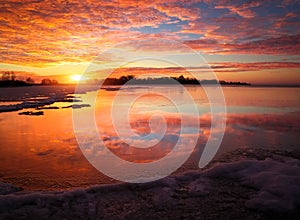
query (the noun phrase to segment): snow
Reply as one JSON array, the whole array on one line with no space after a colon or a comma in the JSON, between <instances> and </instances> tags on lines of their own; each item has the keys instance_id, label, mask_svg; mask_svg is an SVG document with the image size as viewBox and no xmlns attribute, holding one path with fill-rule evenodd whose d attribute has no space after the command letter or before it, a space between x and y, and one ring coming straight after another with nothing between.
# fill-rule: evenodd
<instances>
[{"instance_id":1,"label":"snow","mask_svg":"<svg viewBox=\"0 0 300 220\"><path fill-rule=\"evenodd\" d=\"M20 191L22 189L11 184L5 183L0 182L0 195L4 195Z\"/></svg>"},{"instance_id":2,"label":"snow","mask_svg":"<svg viewBox=\"0 0 300 220\"><path fill-rule=\"evenodd\" d=\"M59 107L55 108L55 106L50 107L48 106L58 102L64 102L69 103L80 102L82 101L75 96L70 95L74 93L74 86L69 86L63 85L65 86L35 86L27 87L20 89L19 87L15 88L5 88L0 91L0 101L5 101L9 104L4 104L0 105L0 112L9 112L32 108L39 109L59 109ZM79 93L83 93L97 89L95 86L85 86L87 87L82 87ZM88 104L73 104L64 108L75 108L90 107ZM29 115L35 115L33 114L26 114ZM12 101L16 103L12 104Z\"/></svg>"},{"instance_id":3,"label":"snow","mask_svg":"<svg viewBox=\"0 0 300 220\"><path fill-rule=\"evenodd\" d=\"M300 207L300 161L297 159L285 157L280 157L281 161L277 161L269 158L260 161L256 160L244 160L236 162L220 164L207 171L204 175L210 178L214 178L218 177L235 179L235 180L248 187L252 187L259 191L255 194L247 201L246 206L250 208L265 211L285 212L294 210L298 207Z\"/></svg>"},{"instance_id":4,"label":"snow","mask_svg":"<svg viewBox=\"0 0 300 220\"><path fill-rule=\"evenodd\" d=\"M125 183L95 186L84 189L75 189L70 191L52 192L18 192L19 189L11 185L3 183L0 184L0 219L19 218L23 217L44 218L51 217L55 219L90 218L110 217L117 216L121 218L126 216L137 217L155 216L157 211L170 215L176 219L187 209L191 210L190 216L200 212L209 216L223 209L235 217L241 217L252 210L262 215L270 213L283 213L289 216L299 216L300 200L300 161L295 158L277 155L272 158L267 158L262 160L245 158L238 161L225 163L218 163L206 170L189 171L182 174L170 176L158 181L142 184L129 184ZM174 205L178 208L172 210L167 208ZM244 210L239 212L241 202ZM148 207L146 212L144 206Z\"/></svg>"}]
</instances>

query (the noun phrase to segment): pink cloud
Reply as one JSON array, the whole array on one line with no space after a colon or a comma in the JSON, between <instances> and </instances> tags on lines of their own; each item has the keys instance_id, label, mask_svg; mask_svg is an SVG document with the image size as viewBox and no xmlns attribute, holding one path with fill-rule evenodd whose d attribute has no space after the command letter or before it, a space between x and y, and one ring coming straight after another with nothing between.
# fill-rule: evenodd
<instances>
[{"instance_id":1,"label":"pink cloud","mask_svg":"<svg viewBox=\"0 0 300 220\"><path fill-rule=\"evenodd\" d=\"M80 1L76 0L68 1L27 1L15 0L3 2L0 6L0 58L2 62L14 64L41 66L67 62L77 62L90 61L103 50L117 43L136 38L141 38L145 36L164 37L185 42L190 46L206 53L223 54L240 53L261 54L299 54L299 15L291 9L297 7L297 1L272 2L250 1L245 2L224 0L218 1L205 0L183 1L172 0L163 2L157 0L135 1L131 0L123 1L106 1L88 0ZM269 12L269 6L277 7L283 13L279 14ZM259 10L266 12L263 16ZM191 37L190 34L201 35ZM142 28L149 28L148 32Z\"/></svg>"}]
</instances>

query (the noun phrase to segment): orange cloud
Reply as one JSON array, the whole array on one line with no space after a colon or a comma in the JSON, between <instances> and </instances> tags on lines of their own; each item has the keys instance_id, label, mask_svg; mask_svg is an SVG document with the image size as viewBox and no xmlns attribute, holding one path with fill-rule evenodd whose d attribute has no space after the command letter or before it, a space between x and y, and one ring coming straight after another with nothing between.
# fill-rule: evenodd
<instances>
[{"instance_id":1,"label":"orange cloud","mask_svg":"<svg viewBox=\"0 0 300 220\"><path fill-rule=\"evenodd\" d=\"M208 53L217 54L283 54L296 55L300 53L300 34L298 35L287 36L271 38L243 43L237 44L239 43L221 43L218 41L210 38L206 39L194 40L185 41L186 44L192 48Z\"/></svg>"},{"instance_id":2,"label":"orange cloud","mask_svg":"<svg viewBox=\"0 0 300 220\"><path fill-rule=\"evenodd\" d=\"M299 16L294 9L300 4L295 1L276 1L272 2L250 1L231 1L223 0L217 1L205 0L181 1L171 0L162 2L157 0L136 1L132 0L114 1L100 1L96 0L46 1L15 0L3 2L0 6L0 58L3 63L36 66L56 65L60 63L71 62L76 63L90 61L99 53L117 43L146 36L159 37L165 37L178 40L186 43L193 48L207 53L220 54L239 54L244 53L251 54L299 54Z\"/></svg>"},{"instance_id":3,"label":"orange cloud","mask_svg":"<svg viewBox=\"0 0 300 220\"><path fill-rule=\"evenodd\" d=\"M114 70L109 76L111 78L117 78L128 75L140 76L144 74L150 74L156 75L154 74L166 75L166 77L170 76L174 76L179 77L177 76L183 75L187 77L194 77L190 74L194 71L196 71L204 73L213 71L216 73L228 73L251 72L255 72L268 70L289 69L300 69L300 62L255 62L247 63L219 62L217 63L211 63L207 66L189 67L184 68L182 67L166 67L162 68L148 67L137 67L119 68ZM101 78L102 71L98 72L94 72L89 75L92 78ZM105 70L109 72L111 71ZM238 78L235 80L239 80Z\"/></svg>"},{"instance_id":4,"label":"orange cloud","mask_svg":"<svg viewBox=\"0 0 300 220\"><path fill-rule=\"evenodd\" d=\"M251 8L261 6L263 2L259 1L255 1L247 2L243 4L237 4L232 1L222 1L223 4L215 6L215 8L225 8L229 10L230 12L235 13L242 17L247 18L251 18L255 17L256 13L255 12L251 10Z\"/></svg>"}]
</instances>

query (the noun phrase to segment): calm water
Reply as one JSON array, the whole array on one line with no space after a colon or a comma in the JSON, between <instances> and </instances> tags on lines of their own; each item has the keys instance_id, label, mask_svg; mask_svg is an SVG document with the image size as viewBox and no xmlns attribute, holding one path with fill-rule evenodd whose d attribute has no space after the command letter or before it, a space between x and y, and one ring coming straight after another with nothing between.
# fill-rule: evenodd
<instances>
[{"instance_id":1,"label":"calm water","mask_svg":"<svg viewBox=\"0 0 300 220\"><path fill-rule=\"evenodd\" d=\"M93 107L93 97L97 97L95 101L95 124L106 147L122 159L137 163L147 163L164 157L171 151L181 135L187 137L186 141L198 136L194 153L179 170L197 169L199 157L210 134L211 119L209 102L204 92L200 87L192 86L186 86L195 103L181 99L182 91L170 86L134 87L125 89L120 93L113 89L87 92L86 94L76 94L77 98L84 101L76 104L90 103ZM44 109L44 115L38 116L17 115L23 111L31 111L35 109L27 109L11 112L0 113L0 137L1 141L0 154L0 181L9 182L29 190L47 190L62 189L114 182L116 181L98 172L87 160L78 146L74 133L72 111L81 113L87 117L91 107L79 108L63 108L73 103L57 102L50 105L59 107L59 109ZM300 130L300 88L227 87L223 87L227 110L227 125L224 137L216 158L231 150L247 147L273 149L299 150L298 141ZM48 97L56 97L67 94L72 94L73 87L49 87L11 88L0 89L0 105L18 104L22 101L42 100ZM181 114L186 115L188 127L183 134L179 134L182 121L178 110L171 100L162 96L179 97L177 104L181 106ZM81 140L91 145L97 145L97 141L93 140L87 133L82 133ZM130 130L125 125L122 114L128 107L129 111L129 116L127 120ZM194 103L198 108L199 116L189 110ZM141 95L133 104L128 104L130 97ZM194 127L195 120L199 120L201 127ZM113 102L117 94L121 97L118 102ZM115 108L115 114L111 117L112 104ZM189 141L181 143L188 145ZM157 92L164 95L156 95ZM117 126L118 134L114 126Z\"/></svg>"}]
</instances>

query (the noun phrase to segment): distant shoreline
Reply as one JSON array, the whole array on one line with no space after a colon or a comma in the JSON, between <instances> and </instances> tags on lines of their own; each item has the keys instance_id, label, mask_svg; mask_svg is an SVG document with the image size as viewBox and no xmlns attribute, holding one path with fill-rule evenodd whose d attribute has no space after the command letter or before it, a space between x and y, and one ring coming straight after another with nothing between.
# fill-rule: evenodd
<instances>
[{"instance_id":1,"label":"distant shoreline","mask_svg":"<svg viewBox=\"0 0 300 220\"><path fill-rule=\"evenodd\" d=\"M269 84L257 84L243 83L235 82L229 83L231 82L221 83L202 83L202 81L200 85L200 83L196 84L183 83L182 85L189 85L193 86L197 85L201 86L202 85L216 86L220 85L226 87L252 87L257 88L262 87L267 88L265 87L274 88L299 88L300 86L300 85L289 85ZM125 84L104 84L103 82L95 83L63 83L50 85L40 84L41 83L28 84L6 85L1 84L1 80L0 82L0 89L3 88L7 88L28 87L32 87L38 86L36 87L53 86L75 86L80 85L93 86L97 85L106 86L121 86ZM177 84L167 83L148 83L140 84L130 83L126 85L138 85L143 86L152 85L167 85L171 86Z\"/></svg>"},{"instance_id":2,"label":"distant shoreline","mask_svg":"<svg viewBox=\"0 0 300 220\"><path fill-rule=\"evenodd\" d=\"M22 87L39 86L52 86L61 85L59 84L50 84L34 83L28 83L24 81L18 80L7 80L3 81L0 81L0 88L11 87Z\"/></svg>"}]
</instances>

